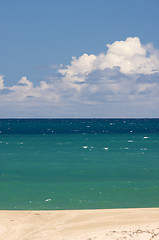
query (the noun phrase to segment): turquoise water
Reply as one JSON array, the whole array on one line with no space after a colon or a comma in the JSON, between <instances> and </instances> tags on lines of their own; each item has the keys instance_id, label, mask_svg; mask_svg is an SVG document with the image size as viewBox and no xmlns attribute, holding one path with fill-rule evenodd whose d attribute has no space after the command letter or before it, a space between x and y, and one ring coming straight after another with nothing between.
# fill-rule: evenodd
<instances>
[{"instance_id":1,"label":"turquoise water","mask_svg":"<svg viewBox=\"0 0 159 240\"><path fill-rule=\"evenodd\" d=\"M159 207L159 119L109 119L60 119L12 120L4 119L0 121L0 209L40 210L51 209L79 209L145 207Z\"/></svg>"}]
</instances>

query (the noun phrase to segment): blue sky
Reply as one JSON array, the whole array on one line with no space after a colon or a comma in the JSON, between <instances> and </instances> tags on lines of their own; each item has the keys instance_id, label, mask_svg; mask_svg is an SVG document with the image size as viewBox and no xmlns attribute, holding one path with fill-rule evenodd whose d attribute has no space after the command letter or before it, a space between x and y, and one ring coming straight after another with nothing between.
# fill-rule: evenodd
<instances>
[{"instance_id":1,"label":"blue sky","mask_svg":"<svg viewBox=\"0 0 159 240\"><path fill-rule=\"evenodd\" d=\"M159 13L158 15L159 4L159 0L136 0L132 1L128 0L87 0L83 1L61 0L35 0L31 1L17 0L13 1L8 0L4 1L0 1L0 30L1 34L0 41L0 118L11 117L84 117L159 117L158 103L159 99L159 30L158 26L159 22Z\"/></svg>"}]
</instances>

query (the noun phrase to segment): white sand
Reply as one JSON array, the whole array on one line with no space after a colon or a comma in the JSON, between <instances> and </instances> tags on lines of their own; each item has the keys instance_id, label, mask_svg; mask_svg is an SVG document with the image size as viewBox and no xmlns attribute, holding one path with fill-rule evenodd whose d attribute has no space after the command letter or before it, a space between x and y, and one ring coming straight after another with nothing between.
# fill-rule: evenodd
<instances>
[{"instance_id":1,"label":"white sand","mask_svg":"<svg viewBox=\"0 0 159 240\"><path fill-rule=\"evenodd\" d=\"M131 209L97 210L54 211L0 211L0 240L132 240L159 240L159 208L150 208L148 209Z\"/></svg>"}]
</instances>

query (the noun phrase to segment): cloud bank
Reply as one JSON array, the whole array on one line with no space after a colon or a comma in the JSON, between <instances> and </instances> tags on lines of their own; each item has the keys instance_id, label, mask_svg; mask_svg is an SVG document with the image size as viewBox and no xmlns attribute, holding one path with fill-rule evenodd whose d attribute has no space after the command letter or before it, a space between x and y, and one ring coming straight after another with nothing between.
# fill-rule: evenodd
<instances>
[{"instance_id":1,"label":"cloud bank","mask_svg":"<svg viewBox=\"0 0 159 240\"><path fill-rule=\"evenodd\" d=\"M49 77L48 81L41 81L38 86L34 86L34 84L24 76L15 85L7 87L4 82L4 76L0 75L0 104L2 116L8 114L6 117L9 117L9 110L14 117L72 117L159 117L158 103L159 101L159 51L154 48L152 44L143 45L138 37L130 37L123 41L117 41L112 44L107 44L108 52L97 55L91 54L92 55L84 54L78 58L72 57L71 63L65 67L62 65L57 71L57 77L53 76Z\"/></svg>"}]
</instances>

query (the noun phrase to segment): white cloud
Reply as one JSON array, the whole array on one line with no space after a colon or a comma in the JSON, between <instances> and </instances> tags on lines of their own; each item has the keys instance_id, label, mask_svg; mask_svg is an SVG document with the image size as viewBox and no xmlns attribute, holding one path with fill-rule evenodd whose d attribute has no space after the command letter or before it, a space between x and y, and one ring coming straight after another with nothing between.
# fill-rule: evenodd
<instances>
[{"instance_id":1,"label":"white cloud","mask_svg":"<svg viewBox=\"0 0 159 240\"><path fill-rule=\"evenodd\" d=\"M3 75L0 75L0 89L1 91L4 87L4 84Z\"/></svg>"},{"instance_id":2,"label":"white cloud","mask_svg":"<svg viewBox=\"0 0 159 240\"><path fill-rule=\"evenodd\" d=\"M142 45L139 38L135 37L136 38L128 38L124 41L117 41L112 44L107 44L108 52L97 55L92 55L84 54L78 58L73 57L71 63L65 67L62 64L58 71L58 78L51 77L44 81L41 81L38 86L34 86L33 82L27 79L27 77L23 77L14 85L10 87L5 87L3 77L4 76L0 75L0 102L2 106L9 104L16 106L25 106L24 111L28 106L31 108L37 107L45 106L42 111L46 114L47 109L54 108L53 112L60 116L63 114L67 117L70 112L69 117L80 114L88 117L94 105L95 107L93 111L97 113L104 111L106 105L111 106L111 111L117 111L117 105L121 109L117 112L117 118L122 108L127 110L132 108L137 111L138 106L140 106L147 111L147 106L154 109L159 99L159 51L154 48L152 44Z\"/></svg>"},{"instance_id":3,"label":"white cloud","mask_svg":"<svg viewBox=\"0 0 159 240\"><path fill-rule=\"evenodd\" d=\"M80 91L83 87L87 86L83 84L80 85L80 83L84 83L85 81L85 77L94 70L93 68L93 64L96 58L96 56L92 54L91 55L83 54L82 56L77 59L76 57L72 57L71 65L67 65L67 67L63 69L59 69L59 74L60 72L63 76L63 83L65 86L65 88L74 88L78 91Z\"/></svg>"},{"instance_id":4,"label":"white cloud","mask_svg":"<svg viewBox=\"0 0 159 240\"><path fill-rule=\"evenodd\" d=\"M146 46L142 45L139 38L135 37L133 38L129 37L124 41L117 41L112 44L107 44L108 50L106 54L101 54L97 56L92 54L90 55L84 54L78 59L73 57L71 64L66 67L66 69L60 69L59 72L65 76L70 78L73 83L73 77L75 78L74 82L76 82L78 77L80 83L85 81L84 77L94 70L99 70L112 69L115 67L119 67L121 73L128 75L129 74L153 74L159 72L159 56L154 49L152 45Z\"/></svg>"},{"instance_id":5,"label":"white cloud","mask_svg":"<svg viewBox=\"0 0 159 240\"><path fill-rule=\"evenodd\" d=\"M78 60L76 57L72 57L71 66L69 64L66 69L60 69L59 72L63 75L68 76L66 77L71 77L77 75L77 74L84 75L88 75L93 69L94 71L93 66L93 64L96 58L96 56L92 54L91 55L83 54Z\"/></svg>"},{"instance_id":6,"label":"white cloud","mask_svg":"<svg viewBox=\"0 0 159 240\"><path fill-rule=\"evenodd\" d=\"M5 100L8 102L21 102L26 103L28 99L34 99L33 104L37 105L36 104L36 99L41 102L42 101L53 100L51 101L57 102L57 101L59 98L57 94L53 91L53 84L48 84L47 82L43 81L41 81L39 86L34 87L32 82L28 80L26 76L24 76L19 80L17 84L10 87L5 87L3 83L3 90L7 90L8 92L8 94L3 95L2 93L1 95L1 99Z\"/></svg>"}]
</instances>

